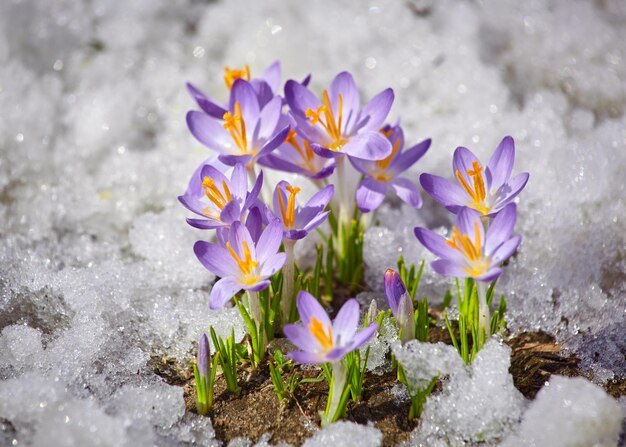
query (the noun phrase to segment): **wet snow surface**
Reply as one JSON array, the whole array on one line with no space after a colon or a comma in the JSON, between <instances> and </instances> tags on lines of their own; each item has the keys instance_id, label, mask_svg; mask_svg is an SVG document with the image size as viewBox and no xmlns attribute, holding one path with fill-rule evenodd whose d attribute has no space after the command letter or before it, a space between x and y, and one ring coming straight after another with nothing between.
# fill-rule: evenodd
<instances>
[{"instance_id":1,"label":"wet snow surface","mask_svg":"<svg viewBox=\"0 0 626 447\"><path fill-rule=\"evenodd\" d=\"M29 1L4 0L0 10L0 445L75 446L216 445L210 419L185 414L182 389L165 384L147 364L152 355L188 359L199 336L213 323L221 333L243 333L243 326L235 311L207 312L207 297L213 277L196 262L190 247L201 234L184 224L185 213L176 200L193 169L210 154L187 133L183 114L193 106L183 86L189 79L218 99L225 99L222 67L250 64L253 74L280 58L284 79L313 73L313 87L321 90L341 69L352 71L365 97L391 85L397 94L392 116L402 118L408 142L433 137L431 151L411 170L414 181L422 170L450 177L452 151L464 144L485 160L503 136L511 133L517 144L516 172L530 171L530 182L520 197L517 231L525 237L520 251L507 267L496 291L507 293L509 327L514 333L540 329L551 333L591 371L597 384L625 377L626 334L626 3L619 1L500 1L496 2L410 1L277 1L219 2L156 0ZM427 403L423 422L410 437L413 444L460 445L483 440L492 445L615 446L622 418L619 404L595 385L580 379L555 379L529 404L517 393L508 374L509 349L493 341L469 369L448 361L449 379L441 393ZM371 288L380 291L383 271L402 253L409 261L432 260L413 237L412 227L423 224L443 231L451 219L429 200L419 212L391 204L380 209L378 223L366 232L366 279ZM306 445L360 445L378 445L382 438L377 429L345 422L317 433ZM436 303L450 284L425 268L422 290ZM426 371L417 361L427 350L413 345L407 361L416 365L415 378Z\"/></svg>"}]
</instances>

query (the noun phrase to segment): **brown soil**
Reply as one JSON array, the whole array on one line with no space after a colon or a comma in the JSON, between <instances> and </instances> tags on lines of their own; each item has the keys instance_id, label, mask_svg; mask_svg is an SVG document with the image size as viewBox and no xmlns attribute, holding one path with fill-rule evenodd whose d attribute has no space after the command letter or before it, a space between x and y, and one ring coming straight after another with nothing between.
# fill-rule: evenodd
<instances>
[{"instance_id":1,"label":"brown soil","mask_svg":"<svg viewBox=\"0 0 626 447\"><path fill-rule=\"evenodd\" d=\"M324 410L328 388L325 382L301 384L291 398L280 404L273 390L267 362L256 371L241 371L239 381L242 390L239 395L233 396L226 391L225 382L221 376L216 379L214 407L210 413L218 439L227 442L236 437L246 437L256 441L265 433L271 433L271 443L286 442L297 446L312 435L320 420L318 412ZM580 377L581 372L577 367L578 359L560 355L560 348L549 334L539 332L522 334L505 342L512 348L511 371L515 385L525 397L532 399L552 374ZM361 424L372 423L383 433L383 445L392 446L407 439L417 422L408 422L409 402L398 403L390 391L397 382L393 372L382 375L366 374L363 401L348 406L347 419ZM152 362L155 372L171 384L183 386L187 410L195 412L195 387L191 366L156 357ZM428 340L451 343L447 330L431 326ZM626 381L608 383L605 390L615 397L626 395ZM320 374L320 370L295 367L295 372L306 378L314 378Z\"/></svg>"}]
</instances>

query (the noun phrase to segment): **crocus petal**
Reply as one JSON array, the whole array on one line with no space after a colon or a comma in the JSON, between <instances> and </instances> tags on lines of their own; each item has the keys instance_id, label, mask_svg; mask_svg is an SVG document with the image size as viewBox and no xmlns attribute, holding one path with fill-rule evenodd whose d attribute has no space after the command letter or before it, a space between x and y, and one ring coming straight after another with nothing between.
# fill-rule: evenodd
<instances>
[{"instance_id":1,"label":"crocus petal","mask_svg":"<svg viewBox=\"0 0 626 447\"><path fill-rule=\"evenodd\" d=\"M230 184L231 192L233 196L243 199L246 197L247 191L247 170L243 164L235 164L231 177Z\"/></svg>"},{"instance_id":2,"label":"crocus petal","mask_svg":"<svg viewBox=\"0 0 626 447\"><path fill-rule=\"evenodd\" d=\"M509 182L501 186L499 191L496 194L497 200L496 207L500 207L512 201L522 190L525 186L529 178L529 173L520 173L509 180Z\"/></svg>"},{"instance_id":3,"label":"crocus petal","mask_svg":"<svg viewBox=\"0 0 626 447\"><path fill-rule=\"evenodd\" d=\"M308 225L310 221L324 211L324 210L332 198L334 193L334 185L328 185L313 195L299 211L295 219L295 224L296 228L303 228L303 227L309 231Z\"/></svg>"},{"instance_id":4,"label":"crocus petal","mask_svg":"<svg viewBox=\"0 0 626 447\"><path fill-rule=\"evenodd\" d=\"M414 229L414 233L417 238L422 244L423 246L437 256L446 259L459 259L463 256L447 244L445 238L434 232L425 228L417 227Z\"/></svg>"},{"instance_id":5,"label":"crocus petal","mask_svg":"<svg viewBox=\"0 0 626 447\"><path fill-rule=\"evenodd\" d=\"M353 337L356 331L359 319L359 303L354 299L350 299L343 304L343 305L340 309L333 323L332 329L333 331L334 344L338 346L346 345Z\"/></svg>"},{"instance_id":6,"label":"crocus petal","mask_svg":"<svg viewBox=\"0 0 626 447\"><path fill-rule=\"evenodd\" d=\"M346 145L342 147L341 151L349 156L367 160L382 160L391 154L392 146L389 140L379 132L371 131L361 132L354 136L350 140Z\"/></svg>"},{"instance_id":7,"label":"crocus petal","mask_svg":"<svg viewBox=\"0 0 626 447\"><path fill-rule=\"evenodd\" d=\"M234 111L235 103L239 101L244 122L248 125L253 125L257 120L259 116L260 110L257 94L251 84L247 81L239 77L232 85L229 105L229 109L232 114Z\"/></svg>"},{"instance_id":8,"label":"crocus petal","mask_svg":"<svg viewBox=\"0 0 626 447\"><path fill-rule=\"evenodd\" d=\"M501 210L492 221L486 233L485 244L485 255L490 256L498 246L511 237L516 221L516 204L510 203Z\"/></svg>"},{"instance_id":9,"label":"crocus petal","mask_svg":"<svg viewBox=\"0 0 626 447\"><path fill-rule=\"evenodd\" d=\"M201 112L191 111L186 114L186 119L188 127L193 136L200 142L208 147L221 153L225 153L232 144L230 141L230 137L226 131L216 120Z\"/></svg>"},{"instance_id":10,"label":"crocus petal","mask_svg":"<svg viewBox=\"0 0 626 447\"><path fill-rule=\"evenodd\" d=\"M255 183L250 191L246 197L243 208L245 210L252 206L256 201L262 188L264 177L263 171L261 171L257 177Z\"/></svg>"},{"instance_id":11,"label":"crocus petal","mask_svg":"<svg viewBox=\"0 0 626 447\"><path fill-rule=\"evenodd\" d=\"M394 93L391 88L387 88L372 98L363 108L361 112L361 117L367 120L366 124L360 129L363 131L378 131L383 124L389 112L394 100Z\"/></svg>"},{"instance_id":12,"label":"crocus petal","mask_svg":"<svg viewBox=\"0 0 626 447\"><path fill-rule=\"evenodd\" d=\"M271 88L274 93L277 92L280 84L281 74L281 66L279 61L276 61L264 70L262 78Z\"/></svg>"},{"instance_id":13,"label":"crocus petal","mask_svg":"<svg viewBox=\"0 0 626 447\"><path fill-rule=\"evenodd\" d=\"M470 276L464 269L462 265L454 261L447 259L439 259L431 262L431 267L439 274L443 276L450 277L464 278Z\"/></svg>"},{"instance_id":14,"label":"crocus petal","mask_svg":"<svg viewBox=\"0 0 626 447\"><path fill-rule=\"evenodd\" d=\"M286 83L284 88L285 92L285 97L291 111L305 119L305 111L310 108L316 111L321 105L319 100L310 90L294 80L288 80Z\"/></svg>"},{"instance_id":15,"label":"crocus petal","mask_svg":"<svg viewBox=\"0 0 626 447\"><path fill-rule=\"evenodd\" d=\"M366 328L358 332L354 337L350 345L351 350L358 349L362 346L370 341L372 337L377 333L378 327L377 323L373 323Z\"/></svg>"},{"instance_id":16,"label":"crocus petal","mask_svg":"<svg viewBox=\"0 0 626 447\"><path fill-rule=\"evenodd\" d=\"M287 257L286 253L281 252L270 256L262 263L260 274L264 277L271 277L282 268L286 261Z\"/></svg>"},{"instance_id":17,"label":"crocus petal","mask_svg":"<svg viewBox=\"0 0 626 447\"><path fill-rule=\"evenodd\" d=\"M305 225L303 229L306 233L310 232L316 228L324 222L329 215L331 211L326 211L324 212L319 214L312 219Z\"/></svg>"},{"instance_id":18,"label":"crocus petal","mask_svg":"<svg viewBox=\"0 0 626 447\"><path fill-rule=\"evenodd\" d=\"M399 303L401 298L407 291L405 286L399 274L392 269L388 269L384 275L384 285L387 302L394 315L397 315Z\"/></svg>"},{"instance_id":19,"label":"crocus petal","mask_svg":"<svg viewBox=\"0 0 626 447\"><path fill-rule=\"evenodd\" d=\"M315 364L326 363L326 358L323 354L301 351L293 351L286 354L286 356L295 362L303 364Z\"/></svg>"},{"instance_id":20,"label":"crocus petal","mask_svg":"<svg viewBox=\"0 0 626 447\"><path fill-rule=\"evenodd\" d=\"M344 130L349 130L355 123L360 106L360 95L354 80L351 74L347 72L340 72L333 80L331 84L329 93L333 109L334 116L339 116L339 94L342 98L342 108L343 126L344 133L349 133Z\"/></svg>"},{"instance_id":21,"label":"crocus petal","mask_svg":"<svg viewBox=\"0 0 626 447\"><path fill-rule=\"evenodd\" d=\"M475 240L475 231L477 227L478 229L481 241L485 241L484 227L481 220L482 214L479 212L473 209L465 207L457 215L456 222L456 226L462 234L466 234L470 236L472 240Z\"/></svg>"},{"instance_id":22,"label":"crocus petal","mask_svg":"<svg viewBox=\"0 0 626 447\"><path fill-rule=\"evenodd\" d=\"M304 229L289 229L291 230L286 230L284 234L284 237L291 240L299 240L305 238L308 233L308 231Z\"/></svg>"},{"instance_id":23,"label":"crocus petal","mask_svg":"<svg viewBox=\"0 0 626 447\"><path fill-rule=\"evenodd\" d=\"M358 207L361 212L369 212L378 208L384 199L386 194L387 188L386 184L375 180L370 177L366 177L361 182L356 191L356 202Z\"/></svg>"},{"instance_id":24,"label":"crocus petal","mask_svg":"<svg viewBox=\"0 0 626 447\"><path fill-rule=\"evenodd\" d=\"M244 259L243 245L244 241L247 245L252 259L259 260L256 254L255 245L250 234L244 224L239 221L234 221L230 228L228 239L233 250L236 252L240 259Z\"/></svg>"},{"instance_id":25,"label":"crocus petal","mask_svg":"<svg viewBox=\"0 0 626 447\"><path fill-rule=\"evenodd\" d=\"M388 168L397 174L406 170L419 160L427 151L431 144L431 139L427 139L404 151L395 157Z\"/></svg>"},{"instance_id":26,"label":"crocus petal","mask_svg":"<svg viewBox=\"0 0 626 447\"><path fill-rule=\"evenodd\" d=\"M458 147L455 151L453 155L453 175L457 176L456 174L457 169L467 180L467 171L473 169L473 162L479 162L478 158L468 149L464 147Z\"/></svg>"},{"instance_id":27,"label":"crocus petal","mask_svg":"<svg viewBox=\"0 0 626 447\"><path fill-rule=\"evenodd\" d=\"M502 269L498 267L493 267L486 272L486 273L479 277L474 278L476 279L476 280L488 283L496 279L501 275L502 271Z\"/></svg>"},{"instance_id":28,"label":"crocus petal","mask_svg":"<svg viewBox=\"0 0 626 447\"><path fill-rule=\"evenodd\" d=\"M304 325L308 327L312 317L315 317L324 327L331 326L331 322L326 312L317 299L307 292L305 291L300 291L297 296L297 306L300 317Z\"/></svg>"},{"instance_id":29,"label":"crocus petal","mask_svg":"<svg viewBox=\"0 0 626 447\"><path fill-rule=\"evenodd\" d=\"M222 106L216 103L210 98L190 83L187 83L186 86L188 91L192 97L203 111L214 118L221 119L226 112L226 109Z\"/></svg>"},{"instance_id":30,"label":"crocus petal","mask_svg":"<svg viewBox=\"0 0 626 447\"><path fill-rule=\"evenodd\" d=\"M204 241L197 241L194 245L193 250L199 260L205 268L220 277L234 276L239 270L237 265L226 249L222 246Z\"/></svg>"},{"instance_id":31,"label":"crocus petal","mask_svg":"<svg viewBox=\"0 0 626 447\"><path fill-rule=\"evenodd\" d=\"M249 81L255 91L259 105L261 109L275 97L274 93L268 83L261 79L254 79ZM282 98L281 103L282 105Z\"/></svg>"},{"instance_id":32,"label":"crocus petal","mask_svg":"<svg viewBox=\"0 0 626 447\"><path fill-rule=\"evenodd\" d=\"M257 206L253 206L255 207L250 208L245 224L255 244L257 243L262 233L262 225L263 223L261 214L261 210Z\"/></svg>"},{"instance_id":33,"label":"crocus petal","mask_svg":"<svg viewBox=\"0 0 626 447\"><path fill-rule=\"evenodd\" d=\"M286 127L278 132L273 138L269 140L257 154L257 158L263 157L271 152L282 144L290 131L290 127Z\"/></svg>"},{"instance_id":34,"label":"crocus petal","mask_svg":"<svg viewBox=\"0 0 626 447\"><path fill-rule=\"evenodd\" d=\"M428 194L445 206L454 205L463 206L468 201L468 197L462 188L442 177L425 173L420 175L419 181L422 187Z\"/></svg>"},{"instance_id":35,"label":"crocus petal","mask_svg":"<svg viewBox=\"0 0 626 447\"><path fill-rule=\"evenodd\" d=\"M283 231L283 225L279 219L275 219L269 224L260 236L256 249L257 257L258 261L262 263L271 256L277 253L278 250L282 241Z\"/></svg>"},{"instance_id":36,"label":"crocus petal","mask_svg":"<svg viewBox=\"0 0 626 447\"><path fill-rule=\"evenodd\" d=\"M314 152L316 154L324 158L335 158L346 155L341 151L333 151L318 144L312 142L311 147L311 148Z\"/></svg>"},{"instance_id":37,"label":"crocus petal","mask_svg":"<svg viewBox=\"0 0 626 447\"><path fill-rule=\"evenodd\" d=\"M497 189L509 180L514 165L515 153L514 141L512 137L506 136L500 143L491 157L487 166L491 180L489 187L492 188Z\"/></svg>"},{"instance_id":38,"label":"crocus petal","mask_svg":"<svg viewBox=\"0 0 626 447\"><path fill-rule=\"evenodd\" d=\"M256 283L249 285L245 285L244 284L243 289L250 291L256 292L264 290L270 286L271 282L272 281L266 280L261 280Z\"/></svg>"},{"instance_id":39,"label":"crocus petal","mask_svg":"<svg viewBox=\"0 0 626 447\"><path fill-rule=\"evenodd\" d=\"M259 121L260 125L257 137L258 141L265 141L271 138L274 134L278 123L281 116L282 102L281 98L275 96L262 110L259 117ZM254 146L257 146L256 142L252 142Z\"/></svg>"},{"instance_id":40,"label":"crocus petal","mask_svg":"<svg viewBox=\"0 0 626 447\"><path fill-rule=\"evenodd\" d=\"M321 179L325 178L329 176L334 172L335 166L334 162L331 162L333 163L323 168L317 173L313 175L310 176L310 178L315 179Z\"/></svg>"},{"instance_id":41,"label":"crocus petal","mask_svg":"<svg viewBox=\"0 0 626 447\"><path fill-rule=\"evenodd\" d=\"M201 170L201 178L203 181L205 177L207 177L214 180L216 184L221 186L223 181L229 186L230 182L224 174L217 169L211 165L204 165Z\"/></svg>"},{"instance_id":42,"label":"crocus petal","mask_svg":"<svg viewBox=\"0 0 626 447\"><path fill-rule=\"evenodd\" d=\"M497 265L503 262L507 259L516 251L520 244L522 239L520 235L516 235L499 246L491 255L493 264Z\"/></svg>"},{"instance_id":43,"label":"crocus petal","mask_svg":"<svg viewBox=\"0 0 626 447\"><path fill-rule=\"evenodd\" d=\"M238 202L234 200L232 200L226 204L222 210L220 214L220 219L223 223L227 224L231 224L235 221L239 220L241 215L240 206Z\"/></svg>"},{"instance_id":44,"label":"crocus petal","mask_svg":"<svg viewBox=\"0 0 626 447\"><path fill-rule=\"evenodd\" d=\"M417 186L407 179L403 178L396 178L391 182L391 186L400 199L409 205L415 208L421 208L422 204L422 200Z\"/></svg>"},{"instance_id":45,"label":"crocus petal","mask_svg":"<svg viewBox=\"0 0 626 447\"><path fill-rule=\"evenodd\" d=\"M210 294L209 299L210 309L219 309L237 293L242 289L241 285L237 282L236 278L229 276L221 279L216 282L213 287Z\"/></svg>"},{"instance_id":46,"label":"crocus petal","mask_svg":"<svg viewBox=\"0 0 626 447\"><path fill-rule=\"evenodd\" d=\"M328 362L335 362L341 360L349 352L353 350L352 345L351 344L344 346L340 346L332 349L332 350L325 354L326 360Z\"/></svg>"},{"instance_id":47,"label":"crocus petal","mask_svg":"<svg viewBox=\"0 0 626 447\"><path fill-rule=\"evenodd\" d=\"M315 351L320 349L320 344L306 327L293 324L288 324L283 327L283 332L290 342L300 349L309 352Z\"/></svg>"},{"instance_id":48,"label":"crocus petal","mask_svg":"<svg viewBox=\"0 0 626 447\"><path fill-rule=\"evenodd\" d=\"M200 219L186 218L186 222L191 226L198 229L207 230L219 228L225 225L224 223L216 220L212 218L208 218L204 219Z\"/></svg>"},{"instance_id":49,"label":"crocus petal","mask_svg":"<svg viewBox=\"0 0 626 447\"><path fill-rule=\"evenodd\" d=\"M253 159L252 155L248 154L243 155L229 154L220 154L218 158L221 162L228 166L234 166L237 164L242 164L246 165Z\"/></svg>"}]
</instances>

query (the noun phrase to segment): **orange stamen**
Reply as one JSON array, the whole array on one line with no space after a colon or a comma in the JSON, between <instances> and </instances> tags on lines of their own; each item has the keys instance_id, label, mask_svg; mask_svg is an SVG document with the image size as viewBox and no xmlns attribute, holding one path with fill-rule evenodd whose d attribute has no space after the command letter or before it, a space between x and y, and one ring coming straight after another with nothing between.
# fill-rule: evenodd
<instances>
[{"instance_id":1,"label":"orange stamen","mask_svg":"<svg viewBox=\"0 0 626 447\"><path fill-rule=\"evenodd\" d=\"M241 111L241 104L237 101L234 106L234 115L227 111L223 116L224 122L223 127L227 129L236 145L242 154L248 153L246 131L246 126Z\"/></svg>"},{"instance_id":2,"label":"orange stamen","mask_svg":"<svg viewBox=\"0 0 626 447\"><path fill-rule=\"evenodd\" d=\"M398 138L395 142L393 146L392 151L389 156L381 160L379 160L375 162L377 166L378 167L382 170L386 170L398 151L400 146L400 138Z\"/></svg>"},{"instance_id":3,"label":"orange stamen","mask_svg":"<svg viewBox=\"0 0 626 447\"><path fill-rule=\"evenodd\" d=\"M470 186L459 170L456 170L455 175L460 184L473 201L468 206L484 214L488 214L491 208L485 204L486 192L482 173L483 169L479 162L475 161L472 164L472 169L465 171L472 179L473 186Z\"/></svg>"},{"instance_id":4,"label":"orange stamen","mask_svg":"<svg viewBox=\"0 0 626 447\"><path fill-rule=\"evenodd\" d=\"M294 187L288 184L285 188L290 194L286 208L281 192L278 193L278 200L282 217L283 217L283 222L286 228L292 228L294 224L295 220L295 209L296 201L295 201L297 193L299 193L301 189L298 187Z\"/></svg>"},{"instance_id":5,"label":"orange stamen","mask_svg":"<svg viewBox=\"0 0 626 447\"><path fill-rule=\"evenodd\" d=\"M229 241L226 243L226 247L229 252L231 256L236 262L240 270L245 276L250 276L254 268L258 266L258 263L252 259L250 250L247 243L244 241L242 244L244 254L243 259L239 257L232 247Z\"/></svg>"},{"instance_id":6,"label":"orange stamen","mask_svg":"<svg viewBox=\"0 0 626 447\"><path fill-rule=\"evenodd\" d=\"M329 351L332 349L333 345L332 330L330 326L325 327L316 317L312 316L309 323L308 328L311 333L321 345L324 351Z\"/></svg>"},{"instance_id":7,"label":"orange stamen","mask_svg":"<svg viewBox=\"0 0 626 447\"><path fill-rule=\"evenodd\" d=\"M335 118L331 102L327 90L324 90L322 95L323 105L314 110L308 107L304 115L311 120L311 125L315 126L319 123L325 130L332 141L328 148L334 151L339 151L346 142L347 140L341 136L343 105L343 99L341 94L338 95L338 115L336 120ZM323 115L324 119L322 122L322 116Z\"/></svg>"},{"instance_id":8,"label":"orange stamen","mask_svg":"<svg viewBox=\"0 0 626 447\"><path fill-rule=\"evenodd\" d=\"M234 82L238 79L243 78L247 80L251 79L249 66L246 64L244 69L231 69L227 67L224 68L224 80L228 89L231 89Z\"/></svg>"},{"instance_id":9,"label":"orange stamen","mask_svg":"<svg viewBox=\"0 0 626 447\"><path fill-rule=\"evenodd\" d=\"M227 184L223 179L222 184L223 194L215 184L215 182L212 178L208 177L204 177L202 185L204 192L207 197L218 209L222 210L226 204L232 200L232 196Z\"/></svg>"}]
</instances>

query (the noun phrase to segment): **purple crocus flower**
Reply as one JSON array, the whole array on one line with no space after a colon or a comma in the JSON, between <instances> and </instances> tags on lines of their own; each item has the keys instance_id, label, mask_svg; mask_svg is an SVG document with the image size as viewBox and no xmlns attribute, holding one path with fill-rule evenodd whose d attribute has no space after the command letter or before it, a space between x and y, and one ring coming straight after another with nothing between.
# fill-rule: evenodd
<instances>
[{"instance_id":1,"label":"purple crocus flower","mask_svg":"<svg viewBox=\"0 0 626 447\"><path fill-rule=\"evenodd\" d=\"M198 347L197 362L197 366L199 375L201 380L206 380L208 383L208 378L210 371L210 349L208 339L206 334L203 334L200 339Z\"/></svg>"},{"instance_id":2,"label":"purple crocus flower","mask_svg":"<svg viewBox=\"0 0 626 447\"><path fill-rule=\"evenodd\" d=\"M387 125L379 131L392 143L392 153L383 160L371 161L352 158L351 161L354 167L365 176L359 185L356 192L356 202L361 212L369 212L378 208L384 199L389 188L393 190L401 200L415 208L421 208L422 200L417 186L406 178L398 177L401 173L407 170L423 156L430 146L431 140L427 139L403 152L404 140L403 132L400 126L391 126Z\"/></svg>"},{"instance_id":3,"label":"purple crocus flower","mask_svg":"<svg viewBox=\"0 0 626 447\"><path fill-rule=\"evenodd\" d=\"M521 241L521 235L511 236L516 220L516 205L512 203L505 206L494 218L485 234L481 219L482 213L466 207L458 213L451 239L447 239L425 228L416 227L414 231L417 238L428 250L441 258L433 261L431 265L436 272L444 276L461 278L470 277L482 282L489 282L498 278L502 271L499 265L511 256L517 249Z\"/></svg>"},{"instance_id":4,"label":"purple crocus flower","mask_svg":"<svg viewBox=\"0 0 626 447\"><path fill-rule=\"evenodd\" d=\"M210 271L221 278L213 286L209 299L211 309L219 309L237 293L243 289L255 292L267 288L271 282L267 279L281 269L286 259L285 253L277 253L281 244L283 232L280 220L276 219L268 225L260 236L256 244L253 240L249 231L241 222L235 222L231 225L227 241L224 246L203 241L196 242L194 246L194 252L202 264Z\"/></svg>"},{"instance_id":5,"label":"purple crocus flower","mask_svg":"<svg viewBox=\"0 0 626 447\"><path fill-rule=\"evenodd\" d=\"M244 79L237 79L232 87L228 109L221 118L223 123L203 112L191 111L187 113L187 123L190 130L196 139L211 149L219 152L219 160L223 163L232 166L240 162L250 169L258 159L269 153L283 143L289 131L288 118L281 113L282 99L276 96L265 104L261 103L252 84Z\"/></svg>"},{"instance_id":6,"label":"purple crocus flower","mask_svg":"<svg viewBox=\"0 0 626 447\"><path fill-rule=\"evenodd\" d=\"M301 84L292 80L288 81L285 86L285 97L296 124L296 131L305 139L311 142L311 149L325 158L334 158L345 154L349 156L369 160L380 160L390 155L393 145L378 131L388 114L394 99L393 89L387 89L375 96L361 109L360 104L360 95L351 74L343 72L335 77L330 86L330 91L324 90L321 101L307 88Z\"/></svg>"},{"instance_id":7,"label":"purple crocus flower","mask_svg":"<svg viewBox=\"0 0 626 447\"><path fill-rule=\"evenodd\" d=\"M212 165L208 164L194 173L194 177L184 195L178 197L179 201L189 210L203 217L202 219L188 217L187 222L193 227L201 229L216 229L230 226L234 221L244 221L248 211L258 200L258 196L264 179L262 171L257 178L252 190L248 192L248 181L246 169L242 164L236 164L229 179Z\"/></svg>"},{"instance_id":8,"label":"purple crocus flower","mask_svg":"<svg viewBox=\"0 0 626 447\"><path fill-rule=\"evenodd\" d=\"M273 213L270 217L277 217L282 223L284 227L284 237L291 240L298 240L303 238L311 231L318 227L328 216L330 212L324 210L332 198L334 191L334 185L328 185L313 195L306 203L303 207L299 207L296 198L301 189L283 180L277 184L273 197ZM272 213L268 209L267 213Z\"/></svg>"},{"instance_id":9,"label":"purple crocus flower","mask_svg":"<svg viewBox=\"0 0 626 447\"><path fill-rule=\"evenodd\" d=\"M420 182L424 190L443 205L450 211L456 214L465 206L476 210L483 214L492 217L515 198L525 186L529 177L529 173L522 173L510 178L514 164L515 152L513 137L507 136L500 143L488 162L486 170L473 153L464 147L457 147L453 157L453 172L459 184L453 183L442 177L425 173L420 176Z\"/></svg>"},{"instance_id":10,"label":"purple crocus flower","mask_svg":"<svg viewBox=\"0 0 626 447\"><path fill-rule=\"evenodd\" d=\"M370 341L377 331L377 324L375 323L356 333L359 320L359 303L354 299L348 300L339 311L335 320L331 323L327 313L316 299L310 294L301 290L297 298L297 306L303 326L290 324L284 326L283 331L289 340L301 350L288 353L288 357L297 362L305 364L316 364L328 362L336 362L340 360L348 353L360 347Z\"/></svg>"},{"instance_id":11,"label":"purple crocus flower","mask_svg":"<svg viewBox=\"0 0 626 447\"><path fill-rule=\"evenodd\" d=\"M281 73L280 63L276 61L267 68L263 73L260 78L251 78L251 73L248 64L242 69L231 69L228 67L224 67L224 80L228 89L231 90L234 84L237 79L243 79L249 81L256 92L260 107L264 106L277 95L280 83ZM221 120L227 111L227 106L218 104L208 96L190 83L187 83L187 90L200 108L208 115Z\"/></svg>"},{"instance_id":12,"label":"purple crocus flower","mask_svg":"<svg viewBox=\"0 0 626 447\"><path fill-rule=\"evenodd\" d=\"M384 283L387 302L396 320L401 331L401 341L404 343L415 338L415 333L414 310L413 302L399 274L391 269L387 269L384 276Z\"/></svg>"},{"instance_id":13,"label":"purple crocus flower","mask_svg":"<svg viewBox=\"0 0 626 447\"><path fill-rule=\"evenodd\" d=\"M296 131L292 129L287 136L284 143L271 153L265 156L259 163L263 165L281 171L301 174L313 180L317 180L325 178L329 176L333 173L335 166L334 160L322 157L315 153L311 147L311 143L307 140L298 135Z\"/></svg>"}]
</instances>

